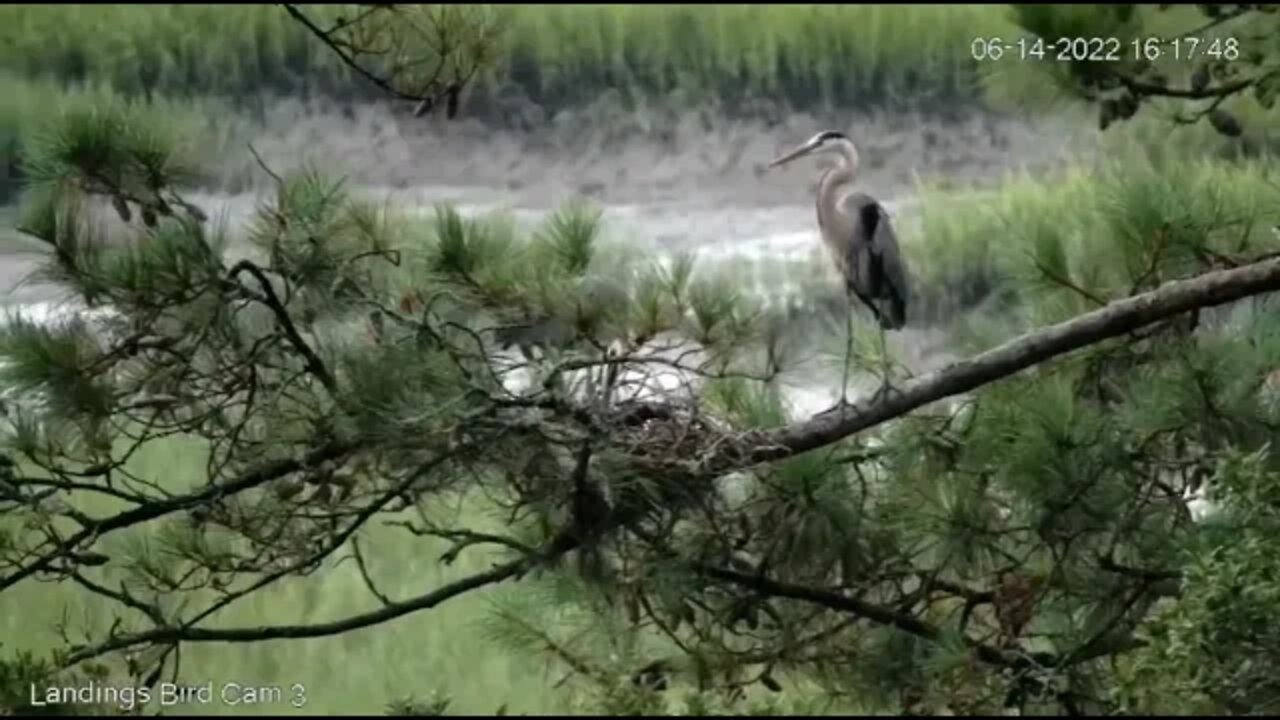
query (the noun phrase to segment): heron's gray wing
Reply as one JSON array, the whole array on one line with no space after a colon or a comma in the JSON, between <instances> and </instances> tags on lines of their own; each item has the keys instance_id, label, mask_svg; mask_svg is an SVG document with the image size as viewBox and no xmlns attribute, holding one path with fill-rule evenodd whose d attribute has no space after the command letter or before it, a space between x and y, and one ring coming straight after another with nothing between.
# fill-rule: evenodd
<instances>
[{"instance_id":1,"label":"heron's gray wing","mask_svg":"<svg viewBox=\"0 0 1280 720\"><path fill-rule=\"evenodd\" d=\"M882 271L889 285L905 303L910 297L909 282L904 261L901 255L896 233L887 212L881 207L879 211L881 216L872 240L872 252L877 257Z\"/></svg>"},{"instance_id":2,"label":"heron's gray wing","mask_svg":"<svg viewBox=\"0 0 1280 720\"><path fill-rule=\"evenodd\" d=\"M853 246L851 250L861 262L857 263L855 272L861 291L870 297L888 301L889 307L885 309L889 327L901 327L905 322L905 313L910 291L905 267L891 219L883 206L876 200L862 193L853 193L845 200L845 211L853 221Z\"/></svg>"}]
</instances>

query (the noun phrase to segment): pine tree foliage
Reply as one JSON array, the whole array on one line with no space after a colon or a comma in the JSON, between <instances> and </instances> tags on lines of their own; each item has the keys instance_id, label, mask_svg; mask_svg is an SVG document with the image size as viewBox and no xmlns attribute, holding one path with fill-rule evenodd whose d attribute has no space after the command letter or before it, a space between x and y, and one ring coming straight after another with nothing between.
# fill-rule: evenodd
<instances>
[{"instance_id":1,"label":"pine tree foliage","mask_svg":"<svg viewBox=\"0 0 1280 720\"><path fill-rule=\"evenodd\" d=\"M1271 713L1280 701L1280 689L1270 668L1275 666L1277 641L1273 623L1269 622L1280 594L1276 565L1275 526L1279 504L1277 476L1269 456L1270 448L1265 445L1256 452L1227 452L1218 460L1214 496L1223 503L1201 537L1187 546L1181 601L1164 608L1142 633L1149 644L1124 670L1116 693L1122 707L1131 712L1154 713L1193 712Z\"/></svg>"}]
</instances>

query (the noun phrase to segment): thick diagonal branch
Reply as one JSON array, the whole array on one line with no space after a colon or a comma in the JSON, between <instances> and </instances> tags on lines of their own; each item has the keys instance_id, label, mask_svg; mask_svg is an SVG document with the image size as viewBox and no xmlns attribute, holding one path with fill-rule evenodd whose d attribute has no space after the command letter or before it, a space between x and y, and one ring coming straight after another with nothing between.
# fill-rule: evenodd
<instances>
[{"instance_id":1,"label":"thick diagonal branch","mask_svg":"<svg viewBox=\"0 0 1280 720\"><path fill-rule=\"evenodd\" d=\"M930 403L973 390L1059 356L1196 309L1217 306L1280 289L1280 259L1268 259L1231 269L1206 273L1192 278L1173 282L1137 296L1113 302L1100 309L1027 334L981 354L911 380L884 394L774 431L752 433L741 442L724 446L700 461L694 473L718 475L742 467L771 462L830 445L856 433L892 420Z\"/></svg>"}]
</instances>

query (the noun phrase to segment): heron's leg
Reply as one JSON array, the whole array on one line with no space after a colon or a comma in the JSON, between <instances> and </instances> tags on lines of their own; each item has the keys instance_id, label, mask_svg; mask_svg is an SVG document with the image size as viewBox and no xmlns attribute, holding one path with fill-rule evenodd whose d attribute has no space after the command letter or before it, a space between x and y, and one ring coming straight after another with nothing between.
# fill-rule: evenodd
<instances>
[{"instance_id":1,"label":"heron's leg","mask_svg":"<svg viewBox=\"0 0 1280 720\"><path fill-rule=\"evenodd\" d=\"M887 351L886 331L882 324L879 327L879 336L880 354L882 366L882 385L887 388L891 385L891 366Z\"/></svg>"},{"instance_id":2,"label":"heron's leg","mask_svg":"<svg viewBox=\"0 0 1280 720\"><path fill-rule=\"evenodd\" d=\"M847 405L847 387L853 344L853 299L851 295L847 293L846 314L846 348L842 378L840 402L840 407Z\"/></svg>"},{"instance_id":3,"label":"heron's leg","mask_svg":"<svg viewBox=\"0 0 1280 720\"><path fill-rule=\"evenodd\" d=\"M876 401L887 397L889 392L894 390L891 380L892 367L887 352L886 332L883 326L880 326L879 331L880 350L881 360L881 384L874 397Z\"/></svg>"}]
</instances>

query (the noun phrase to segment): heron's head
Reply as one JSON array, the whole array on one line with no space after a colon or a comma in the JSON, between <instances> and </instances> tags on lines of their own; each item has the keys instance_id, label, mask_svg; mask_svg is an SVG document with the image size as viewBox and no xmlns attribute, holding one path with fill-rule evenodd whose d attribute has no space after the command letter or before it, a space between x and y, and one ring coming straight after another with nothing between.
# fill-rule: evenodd
<instances>
[{"instance_id":1,"label":"heron's head","mask_svg":"<svg viewBox=\"0 0 1280 720\"><path fill-rule=\"evenodd\" d=\"M768 167L772 168L782 166L796 159L812 155L839 154L848 157L856 158L856 151L852 142L845 134L837 131L828 130L818 133L802 145L772 161Z\"/></svg>"}]
</instances>

